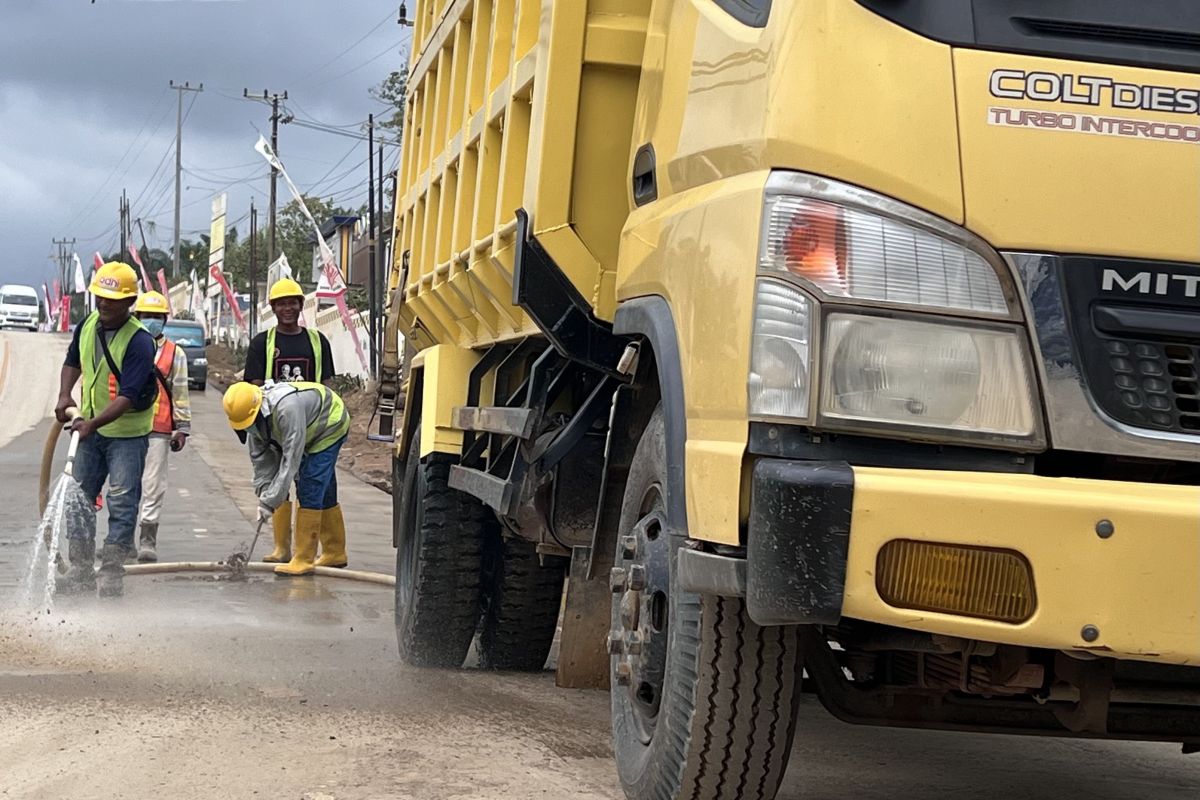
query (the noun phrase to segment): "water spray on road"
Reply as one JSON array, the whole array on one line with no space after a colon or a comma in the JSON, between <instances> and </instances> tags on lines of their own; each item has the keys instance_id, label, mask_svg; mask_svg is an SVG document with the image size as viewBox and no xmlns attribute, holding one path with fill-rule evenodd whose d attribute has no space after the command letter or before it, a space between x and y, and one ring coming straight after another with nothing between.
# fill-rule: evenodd
<instances>
[{"instance_id":1,"label":"water spray on road","mask_svg":"<svg viewBox=\"0 0 1200 800\"><path fill-rule=\"evenodd\" d=\"M79 442L79 434L72 433L64 470L56 482L52 491L46 492L46 484L60 428L56 423L51 428L43 458L42 513L23 593L23 599L28 607L49 611L52 607L57 575L65 572L65 563L59 552L59 542L69 528L82 528L94 519L96 511L92 499L87 497L73 475L73 465ZM76 409L68 409L68 415L73 419L79 415Z\"/></svg>"}]
</instances>

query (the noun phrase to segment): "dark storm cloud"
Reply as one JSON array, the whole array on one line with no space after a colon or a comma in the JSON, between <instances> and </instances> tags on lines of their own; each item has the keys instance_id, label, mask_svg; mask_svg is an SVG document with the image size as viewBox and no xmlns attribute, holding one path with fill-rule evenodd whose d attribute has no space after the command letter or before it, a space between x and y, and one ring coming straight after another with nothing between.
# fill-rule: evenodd
<instances>
[{"instance_id":1,"label":"dark storm cloud","mask_svg":"<svg viewBox=\"0 0 1200 800\"><path fill-rule=\"evenodd\" d=\"M225 183L249 179L263 171L252 148L258 130L268 130L268 107L240 99L241 91L288 90L292 112L336 125L349 125L382 108L366 92L392 69L402 68L409 33L394 23L398 3L391 0L96 0L4 0L0 7L0 227L8 256L0 265L0 280L42 281L52 237L93 238L78 245L81 258L108 246L116 234L117 198L123 187L141 200L132 213L157 222L158 241L170 239L175 95L166 88L168 80L204 82L205 93L185 96L185 109L194 102L184 130L185 185L183 229L206 228L210 196ZM351 140L284 125L280 153L302 189L322 178L339 159L351 153L332 176L342 174L366 158L365 142L357 153ZM228 185L231 220L243 214L252 192L265 188L265 180ZM355 176L324 188L352 192Z\"/></svg>"}]
</instances>

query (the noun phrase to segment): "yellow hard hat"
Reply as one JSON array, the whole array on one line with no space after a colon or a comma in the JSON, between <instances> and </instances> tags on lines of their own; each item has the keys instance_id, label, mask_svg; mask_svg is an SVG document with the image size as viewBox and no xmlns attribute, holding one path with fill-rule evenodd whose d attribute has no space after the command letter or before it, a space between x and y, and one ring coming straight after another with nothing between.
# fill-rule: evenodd
<instances>
[{"instance_id":1,"label":"yellow hard hat","mask_svg":"<svg viewBox=\"0 0 1200 800\"><path fill-rule=\"evenodd\" d=\"M244 430L250 427L256 419L261 408L263 397L262 388L247 382L232 383L223 396L223 406L231 428L237 431Z\"/></svg>"},{"instance_id":2,"label":"yellow hard hat","mask_svg":"<svg viewBox=\"0 0 1200 800\"><path fill-rule=\"evenodd\" d=\"M169 314L169 305L166 299L160 292L154 291L149 291L140 295L134 307L135 313Z\"/></svg>"},{"instance_id":3,"label":"yellow hard hat","mask_svg":"<svg viewBox=\"0 0 1200 800\"><path fill-rule=\"evenodd\" d=\"M133 268L127 264L120 262L109 262L104 264L93 273L89 290L94 296L115 300L122 300L136 297L138 293L137 282L137 276Z\"/></svg>"},{"instance_id":4,"label":"yellow hard hat","mask_svg":"<svg viewBox=\"0 0 1200 800\"><path fill-rule=\"evenodd\" d=\"M271 287L269 293L269 302L273 302L277 300L289 297L293 297L304 298L304 292L300 284L289 278L284 278L275 282Z\"/></svg>"}]
</instances>

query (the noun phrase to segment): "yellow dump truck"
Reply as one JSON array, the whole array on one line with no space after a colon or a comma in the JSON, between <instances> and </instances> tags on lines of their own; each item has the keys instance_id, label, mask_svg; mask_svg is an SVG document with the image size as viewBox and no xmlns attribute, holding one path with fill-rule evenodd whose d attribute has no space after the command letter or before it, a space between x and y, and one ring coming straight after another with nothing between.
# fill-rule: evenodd
<instances>
[{"instance_id":1,"label":"yellow dump truck","mask_svg":"<svg viewBox=\"0 0 1200 800\"><path fill-rule=\"evenodd\" d=\"M795 735L805 736L799 693L811 690L837 718L862 724L1167 741L1200 749L1200 9L1181 3L1041 0L423 0L416 3L389 300L391 326L379 412L396 445L397 630L401 657L414 664L460 667L474 639L485 668L543 669L561 614L560 685L611 686L615 760L629 798L774 798Z\"/></svg>"}]
</instances>

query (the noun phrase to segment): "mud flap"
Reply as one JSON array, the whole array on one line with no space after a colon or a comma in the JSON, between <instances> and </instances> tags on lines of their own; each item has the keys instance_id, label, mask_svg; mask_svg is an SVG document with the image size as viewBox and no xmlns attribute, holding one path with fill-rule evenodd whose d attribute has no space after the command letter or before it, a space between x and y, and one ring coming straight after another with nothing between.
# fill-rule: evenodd
<instances>
[{"instance_id":1,"label":"mud flap","mask_svg":"<svg viewBox=\"0 0 1200 800\"><path fill-rule=\"evenodd\" d=\"M607 651L607 637L610 626L612 596L607 579L612 563L612 554L597 554L598 563L592 573L603 577L588 579L588 567L591 556L591 547L573 546L562 620L560 643L556 674L556 685L562 688L589 689L609 689L610 657Z\"/></svg>"}]
</instances>

